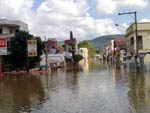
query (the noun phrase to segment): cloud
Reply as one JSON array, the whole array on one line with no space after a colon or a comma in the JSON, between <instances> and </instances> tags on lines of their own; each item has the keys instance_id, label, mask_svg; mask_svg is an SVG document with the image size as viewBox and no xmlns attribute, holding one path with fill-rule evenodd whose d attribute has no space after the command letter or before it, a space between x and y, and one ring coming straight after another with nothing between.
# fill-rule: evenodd
<instances>
[{"instance_id":1,"label":"cloud","mask_svg":"<svg viewBox=\"0 0 150 113\"><path fill-rule=\"evenodd\" d=\"M129 6L131 6L140 8L144 8L148 5L148 1L146 0L125 0L124 3L124 5ZM122 4L123 6L123 3Z\"/></svg>"},{"instance_id":2,"label":"cloud","mask_svg":"<svg viewBox=\"0 0 150 113\"><path fill-rule=\"evenodd\" d=\"M149 2L147 1L149 0L95 0L96 5L96 9L99 14L112 14L117 13L117 11L123 8L128 8L126 7L134 8L138 8L138 10L143 9L147 7Z\"/></svg>"},{"instance_id":3,"label":"cloud","mask_svg":"<svg viewBox=\"0 0 150 113\"><path fill-rule=\"evenodd\" d=\"M106 34L110 34L117 33L116 29L112 27L113 25L113 21L110 19L94 19L93 17L89 16L88 10L89 8L89 6L86 0L45 0L37 10L32 19L35 21L29 23L31 23L32 24L31 31L35 34L42 36L46 35L49 38L53 38L55 37L60 39L58 40L63 40L69 38L69 31L72 30L75 38L76 37L79 40L91 39L97 36L103 35Z\"/></svg>"},{"instance_id":4,"label":"cloud","mask_svg":"<svg viewBox=\"0 0 150 113\"><path fill-rule=\"evenodd\" d=\"M114 14L112 13L116 12L117 9L116 2L112 0L96 0L97 4L96 8L99 13L106 14Z\"/></svg>"},{"instance_id":5,"label":"cloud","mask_svg":"<svg viewBox=\"0 0 150 113\"><path fill-rule=\"evenodd\" d=\"M7 0L3 1L5 0L0 0L0 10L1 8L0 12L0 16L4 18L11 19L20 19L25 21L26 18L28 18L28 12L31 12L30 7L31 9L34 0L16 0L18 1L14 0Z\"/></svg>"},{"instance_id":6,"label":"cloud","mask_svg":"<svg viewBox=\"0 0 150 113\"><path fill-rule=\"evenodd\" d=\"M139 21L141 22L150 22L150 19L144 18L141 20Z\"/></svg>"},{"instance_id":7,"label":"cloud","mask_svg":"<svg viewBox=\"0 0 150 113\"><path fill-rule=\"evenodd\" d=\"M18 19L25 22L29 25L29 30L32 34L43 37L45 36L48 38L56 38L59 40L69 39L69 31L72 30L74 35L77 39L78 40L83 40L92 39L96 37L101 35L118 33L117 29L113 27L114 23L111 19L96 19L90 16L89 12L88 11L90 7L87 1L88 0L44 0L40 6L38 7L36 11L34 10L33 12L32 7L34 0L16 0L18 1L12 0L0 0L0 8L4 10L0 10L0 16L9 19Z\"/></svg>"}]
</instances>

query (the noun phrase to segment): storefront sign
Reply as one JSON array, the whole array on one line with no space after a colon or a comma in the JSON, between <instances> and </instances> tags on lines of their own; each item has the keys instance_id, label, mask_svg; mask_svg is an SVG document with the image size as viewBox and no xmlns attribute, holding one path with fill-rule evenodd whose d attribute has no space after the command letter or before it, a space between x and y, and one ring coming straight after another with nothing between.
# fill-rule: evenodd
<instances>
[{"instance_id":1,"label":"storefront sign","mask_svg":"<svg viewBox=\"0 0 150 113\"><path fill-rule=\"evenodd\" d=\"M0 38L0 55L7 55L7 39L5 38Z\"/></svg>"},{"instance_id":2,"label":"storefront sign","mask_svg":"<svg viewBox=\"0 0 150 113\"><path fill-rule=\"evenodd\" d=\"M37 55L37 40L33 39L27 41L28 43L28 57L36 57Z\"/></svg>"}]
</instances>

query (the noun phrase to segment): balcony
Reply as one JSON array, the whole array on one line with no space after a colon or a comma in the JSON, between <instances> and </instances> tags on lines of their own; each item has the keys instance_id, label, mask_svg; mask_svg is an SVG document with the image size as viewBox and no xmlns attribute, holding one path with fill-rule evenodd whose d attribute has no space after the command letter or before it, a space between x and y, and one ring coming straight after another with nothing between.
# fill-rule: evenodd
<instances>
[{"instance_id":1,"label":"balcony","mask_svg":"<svg viewBox=\"0 0 150 113\"><path fill-rule=\"evenodd\" d=\"M16 34L12 34L6 33L8 34L0 34L0 37L8 37L8 38L16 36L14 35Z\"/></svg>"}]
</instances>

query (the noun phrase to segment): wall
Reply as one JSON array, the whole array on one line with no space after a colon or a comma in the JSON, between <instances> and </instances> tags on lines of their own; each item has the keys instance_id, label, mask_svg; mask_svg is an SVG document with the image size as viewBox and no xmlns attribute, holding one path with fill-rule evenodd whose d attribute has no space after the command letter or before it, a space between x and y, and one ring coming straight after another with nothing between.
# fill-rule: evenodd
<instances>
[{"instance_id":1,"label":"wall","mask_svg":"<svg viewBox=\"0 0 150 113\"><path fill-rule=\"evenodd\" d=\"M138 36L142 35L140 36L142 36L143 44L143 50L139 50L139 52L142 52L144 50L148 50L148 48L150 52L150 23L145 22L147 23L142 23L138 24ZM134 45L133 49L136 50L136 44L135 33L134 29L135 30L134 24L128 28L126 34L127 32L126 37L127 35L127 39L132 39L130 38L134 37ZM128 50L132 50L130 49L132 48L130 44L130 40L129 40L127 45L129 46L128 49Z\"/></svg>"}]
</instances>

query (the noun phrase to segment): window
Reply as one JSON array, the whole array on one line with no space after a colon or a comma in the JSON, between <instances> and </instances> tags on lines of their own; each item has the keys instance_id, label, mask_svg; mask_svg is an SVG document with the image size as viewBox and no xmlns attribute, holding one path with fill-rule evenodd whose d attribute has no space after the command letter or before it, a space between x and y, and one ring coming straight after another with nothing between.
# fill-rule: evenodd
<instances>
[{"instance_id":1,"label":"window","mask_svg":"<svg viewBox=\"0 0 150 113\"><path fill-rule=\"evenodd\" d=\"M10 41L7 41L7 51L10 52Z\"/></svg>"},{"instance_id":2,"label":"window","mask_svg":"<svg viewBox=\"0 0 150 113\"><path fill-rule=\"evenodd\" d=\"M0 34L4 33L3 32L2 28L0 28Z\"/></svg>"},{"instance_id":3,"label":"window","mask_svg":"<svg viewBox=\"0 0 150 113\"><path fill-rule=\"evenodd\" d=\"M138 49L143 49L143 43L142 36L138 36Z\"/></svg>"},{"instance_id":4,"label":"window","mask_svg":"<svg viewBox=\"0 0 150 113\"><path fill-rule=\"evenodd\" d=\"M134 40L133 36L130 40L130 44L133 45L134 44Z\"/></svg>"},{"instance_id":5,"label":"window","mask_svg":"<svg viewBox=\"0 0 150 113\"><path fill-rule=\"evenodd\" d=\"M15 33L18 33L19 31L19 29L17 29L16 28Z\"/></svg>"},{"instance_id":6,"label":"window","mask_svg":"<svg viewBox=\"0 0 150 113\"><path fill-rule=\"evenodd\" d=\"M13 32L13 29L11 27L10 29L10 34L14 33Z\"/></svg>"}]
</instances>

